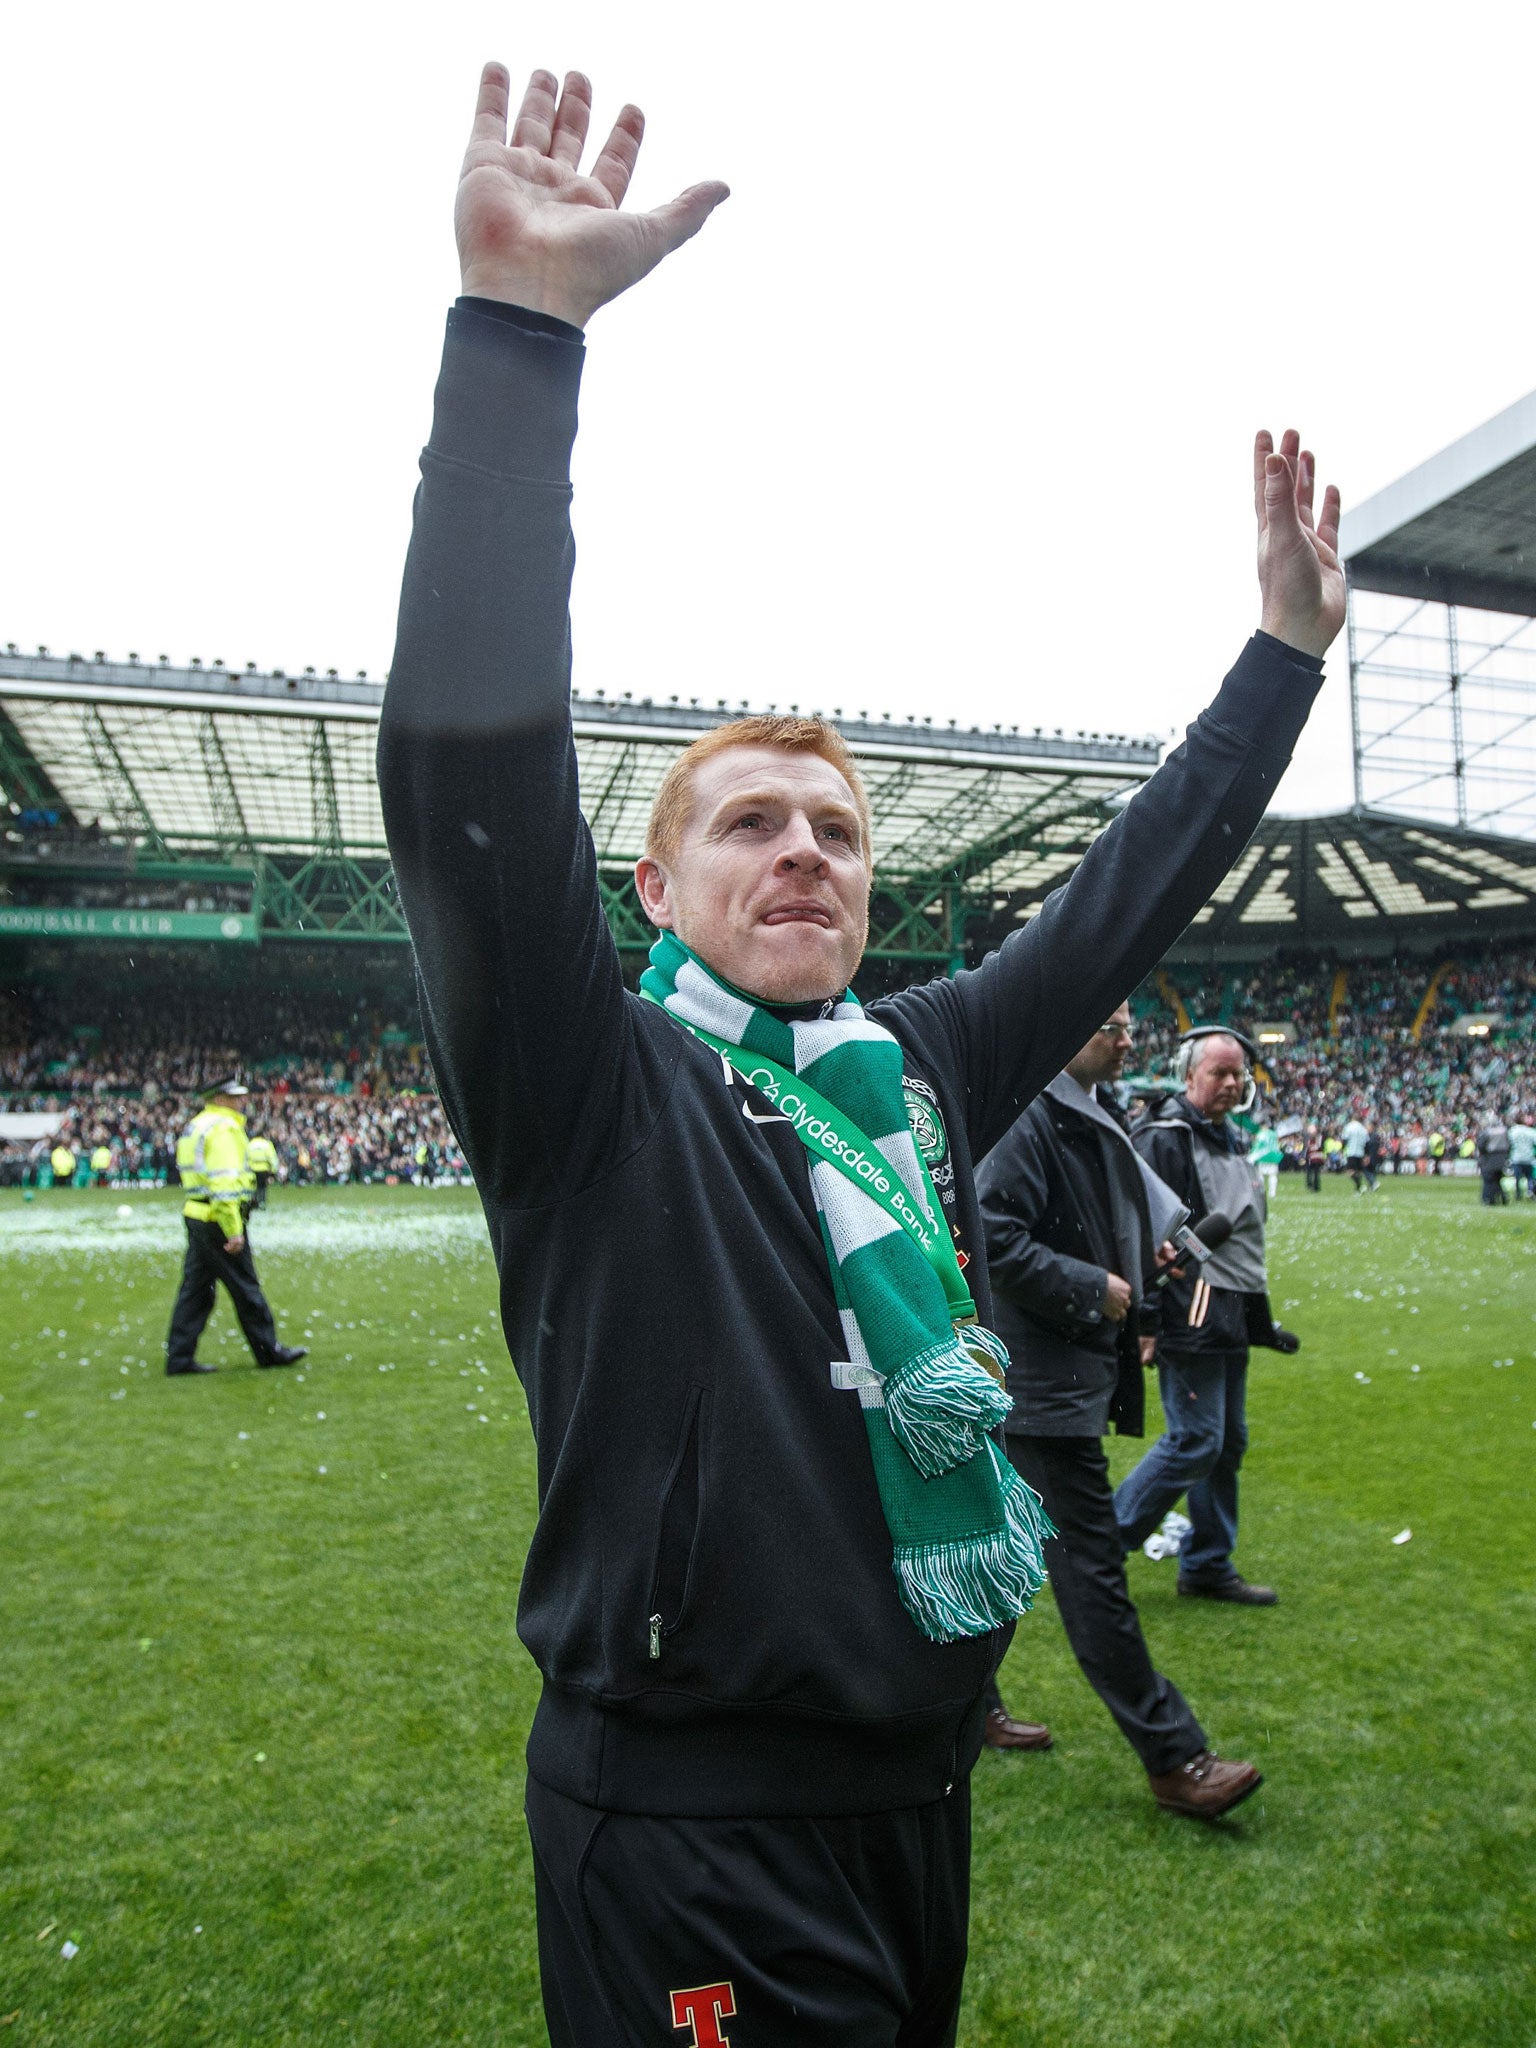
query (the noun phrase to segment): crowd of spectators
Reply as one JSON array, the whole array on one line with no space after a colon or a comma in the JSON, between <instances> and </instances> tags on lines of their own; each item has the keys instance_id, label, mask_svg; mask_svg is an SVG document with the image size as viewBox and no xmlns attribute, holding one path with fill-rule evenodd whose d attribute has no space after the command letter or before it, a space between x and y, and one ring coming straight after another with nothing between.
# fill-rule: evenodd
<instances>
[{"instance_id":1,"label":"crowd of spectators","mask_svg":"<svg viewBox=\"0 0 1536 2048\"><path fill-rule=\"evenodd\" d=\"M1267 1116L1286 1132L1299 1162L1309 1128L1326 1141L1357 1116L1372 1130L1388 1163L1460 1156L1494 1118L1529 1122L1536 1111L1536 949L1518 945L1453 963L1436 977L1437 962L1411 959L1350 965L1276 964L1230 970L1173 967L1138 992L1137 1068L1147 1076L1170 1073L1180 1032L1168 994L1175 992L1191 1022L1231 1022L1252 1037L1278 1022L1292 1027L1292 1041L1262 1046ZM1469 1036L1456 1025L1469 1014L1490 1018L1487 1035ZM1433 998L1415 1036L1415 1024L1433 982Z\"/></svg>"},{"instance_id":2,"label":"crowd of spectators","mask_svg":"<svg viewBox=\"0 0 1536 2048\"><path fill-rule=\"evenodd\" d=\"M117 990L107 1007L88 1002L80 981L0 992L0 1109L63 1115L48 1148L62 1140L80 1159L82 1179L101 1146L110 1149L114 1180L164 1179L171 1174L176 1138L197 1110L200 1090L237 1068L253 1092L249 1124L274 1140L285 1178L315 1182L466 1178L466 1167L439 1103L398 954L384 971L361 960L342 982L333 956L314 955L290 986L264 989L258 1003L238 980L221 986L168 970ZM1178 1004L1192 1022L1231 1022L1250 1034L1281 1020L1295 1033L1289 1043L1264 1046L1264 1117L1276 1126L1295 1165L1359 1117L1386 1167L1466 1156L1487 1123L1536 1121L1536 947L1502 947L1439 969L1432 1001L1414 1033L1437 963L1416 959L1337 965L1312 961L1221 969L1169 966L1137 992L1137 1069L1145 1084L1170 1079L1179 1036ZM37 1148L35 1139L0 1145L0 1177L19 1179ZM1492 1019L1487 1036L1469 1036L1455 1026L1469 1012Z\"/></svg>"},{"instance_id":3,"label":"crowd of spectators","mask_svg":"<svg viewBox=\"0 0 1536 2048\"><path fill-rule=\"evenodd\" d=\"M284 1074L263 1085L267 1077L255 1076L247 1120L248 1133L270 1137L278 1154L281 1177L301 1185L410 1180L431 1184L467 1179L467 1168L436 1096L406 1091L374 1094L366 1081L351 1095L332 1093L328 1083L308 1089ZM0 1179L14 1183L41 1176L54 1150L61 1146L73 1153L78 1181L100 1179L111 1185L164 1183L174 1179L175 1141L202 1105L198 1095L164 1091L149 1103L140 1095L92 1090L47 1098L53 1107L66 1109L62 1124L45 1138L13 1142L0 1148ZM97 1171L91 1163L105 1149L111 1164Z\"/></svg>"},{"instance_id":4,"label":"crowd of spectators","mask_svg":"<svg viewBox=\"0 0 1536 2048\"><path fill-rule=\"evenodd\" d=\"M258 1006L244 987L151 985L105 1011L106 1023L82 1026L69 1020L67 993L0 994L0 1110L62 1115L63 1121L42 1143L31 1137L0 1144L0 1176L13 1182L36 1171L60 1143L76 1155L82 1181L103 1147L110 1152L112 1182L152 1182L172 1179L176 1139L200 1107L200 1090L236 1071L252 1091L247 1128L273 1140L284 1178L305 1184L412 1179L434 1182L467 1178L465 1163L443 1113L408 998L379 1004L323 985L263 992Z\"/></svg>"}]
</instances>

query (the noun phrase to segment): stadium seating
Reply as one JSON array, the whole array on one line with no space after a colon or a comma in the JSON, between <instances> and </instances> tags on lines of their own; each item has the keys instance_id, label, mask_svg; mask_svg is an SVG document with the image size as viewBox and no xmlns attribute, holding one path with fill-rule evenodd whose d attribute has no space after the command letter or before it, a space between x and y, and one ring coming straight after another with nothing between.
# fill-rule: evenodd
<instances>
[{"instance_id":1,"label":"stadium seating","mask_svg":"<svg viewBox=\"0 0 1536 2048\"><path fill-rule=\"evenodd\" d=\"M202 1085L238 1066L257 1092L250 1124L274 1139L286 1177L321 1182L420 1177L459 1179L467 1170L443 1114L419 1037L404 948L356 955L339 971L335 953L283 956L287 985L254 996L249 980L188 975L183 956L149 959L104 1013L85 979L56 974L0 994L0 1110L65 1112L62 1136L79 1151L111 1145L116 1179L163 1179ZM1355 1113L1413 1157L1437 1130L1451 1155L1492 1111L1536 1113L1536 947L1507 946L1446 961L1411 958L1341 967L1323 958L1238 967L1169 965L1135 993L1136 1067L1145 1091L1170 1073L1181 1021L1230 1022L1251 1034L1279 1019L1295 1031L1292 1042L1265 1047L1266 1113L1275 1123L1335 1132ZM16 1180L26 1168L29 1144L0 1145L0 1177ZM1457 1023L1472 1013L1490 1019L1486 1036L1469 1036Z\"/></svg>"},{"instance_id":2,"label":"stadium seating","mask_svg":"<svg viewBox=\"0 0 1536 2048\"><path fill-rule=\"evenodd\" d=\"M320 1183L398 1178L458 1180L467 1170L439 1103L419 1035L405 959L396 948L390 966L398 988L384 987L382 1001L353 989L377 979L366 960L343 991L334 954L322 979L293 959L293 986L255 996L246 981L220 987L174 963L151 963L142 984L115 991L106 1011L77 978L68 977L0 994L0 1110L65 1112L59 1136L81 1154L108 1143L116 1181L164 1181L171 1172L176 1137L197 1110L199 1088L237 1068L254 1091L249 1127L273 1139L286 1178ZM35 1140L0 1144L0 1180L17 1181L27 1172Z\"/></svg>"},{"instance_id":3,"label":"stadium seating","mask_svg":"<svg viewBox=\"0 0 1536 2048\"><path fill-rule=\"evenodd\" d=\"M1171 967L1137 993L1137 1069L1150 1077L1169 1073L1180 1028L1167 997L1175 992L1191 1022L1230 1022L1251 1035L1268 1024L1287 1023L1296 1034L1291 1042L1264 1047L1268 1114L1281 1124L1297 1119L1327 1135L1357 1113L1386 1140L1414 1141L1440 1131L1450 1154L1497 1109L1529 1115L1536 1106L1536 947L1508 946L1446 962L1428 959L1369 962L1345 968L1330 960L1252 967ZM1471 1015L1490 1019L1486 1035L1469 1036L1458 1024Z\"/></svg>"}]
</instances>

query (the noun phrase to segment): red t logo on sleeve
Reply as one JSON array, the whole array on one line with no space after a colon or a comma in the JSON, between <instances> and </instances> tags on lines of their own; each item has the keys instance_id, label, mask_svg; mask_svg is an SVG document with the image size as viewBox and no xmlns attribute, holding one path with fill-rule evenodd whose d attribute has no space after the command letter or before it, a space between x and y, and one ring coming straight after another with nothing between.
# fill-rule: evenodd
<instances>
[{"instance_id":1,"label":"red t logo on sleeve","mask_svg":"<svg viewBox=\"0 0 1536 2048\"><path fill-rule=\"evenodd\" d=\"M733 1986L726 1982L670 1992L673 2028L691 2030L691 2048L730 2048L729 2038L721 2031L720 2021L736 2016Z\"/></svg>"}]
</instances>

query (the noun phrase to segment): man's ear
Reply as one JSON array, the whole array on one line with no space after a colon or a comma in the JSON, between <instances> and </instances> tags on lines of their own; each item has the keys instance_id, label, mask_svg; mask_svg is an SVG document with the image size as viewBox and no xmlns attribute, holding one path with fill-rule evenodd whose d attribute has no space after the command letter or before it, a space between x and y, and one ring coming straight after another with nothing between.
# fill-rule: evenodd
<instances>
[{"instance_id":1,"label":"man's ear","mask_svg":"<svg viewBox=\"0 0 1536 2048\"><path fill-rule=\"evenodd\" d=\"M648 856L644 856L637 861L634 872L636 888L645 912L651 923L661 929L672 929L674 925L669 881L664 871L657 862Z\"/></svg>"}]
</instances>

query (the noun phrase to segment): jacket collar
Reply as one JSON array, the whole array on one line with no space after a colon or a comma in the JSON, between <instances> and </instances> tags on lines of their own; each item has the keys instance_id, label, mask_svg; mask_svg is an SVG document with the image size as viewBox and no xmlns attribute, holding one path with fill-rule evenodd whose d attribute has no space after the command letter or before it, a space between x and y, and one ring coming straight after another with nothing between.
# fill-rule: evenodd
<instances>
[{"instance_id":1,"label":"jacket collar","mask_svg":"<svg viewBox=\"0 0 1536 2048\"><path fill-rule=\"evenodd\" d=\"M1216 1149L1226 1152L1234 1152L1240 1149L1234 1142L1230 1124L1226 1119L1219 1123L1210 1120L1196 1109L1186 1096L1181 1094L1169 1101L1168 1112L1186 1123Z\"/></svg>"},{"instance_id":2,"label":"jacket collar","mask_svg":"<svg viewBox=\"0 0 1536 2048\"><path fill-rule=\"evenodd\" d=\"M1128 1128L1123 1114L1111 1096L1108 1100L1099 1088L1085 1090L1064 1070L1047 1083L1044 1092L1056 1107L1086 1122L1097 1123L1108 1117L1124 1135Z\"/></svg>"}]
</instances>

